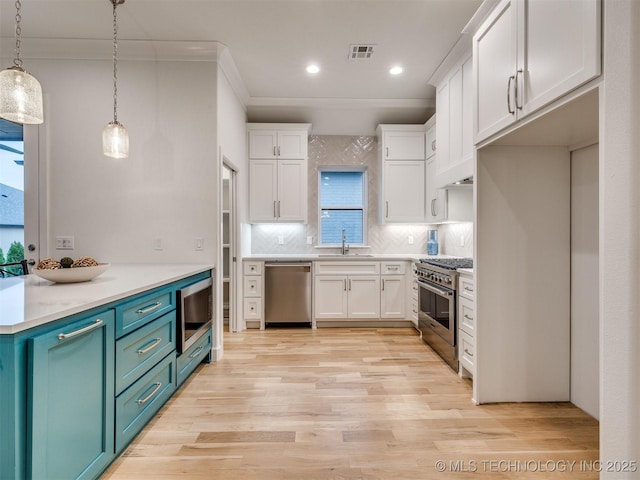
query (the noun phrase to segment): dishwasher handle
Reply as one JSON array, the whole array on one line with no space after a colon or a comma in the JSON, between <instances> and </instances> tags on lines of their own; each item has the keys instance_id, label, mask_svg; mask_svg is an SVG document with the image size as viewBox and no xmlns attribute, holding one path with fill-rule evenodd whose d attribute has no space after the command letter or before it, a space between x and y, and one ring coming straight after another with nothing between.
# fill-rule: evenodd
<instances>
[{"instance_id":1,"label":"dishwasher handle","mask_svg":"<svg viewBox=\"0 0 640 480\"><path fill-rule=\"evenodd\" d=\"M303 267L305 272L311 272L311 263L307 262L265 262L265 268L278 267L278 268L283 267Z\"/></svg>"}]
</instances>

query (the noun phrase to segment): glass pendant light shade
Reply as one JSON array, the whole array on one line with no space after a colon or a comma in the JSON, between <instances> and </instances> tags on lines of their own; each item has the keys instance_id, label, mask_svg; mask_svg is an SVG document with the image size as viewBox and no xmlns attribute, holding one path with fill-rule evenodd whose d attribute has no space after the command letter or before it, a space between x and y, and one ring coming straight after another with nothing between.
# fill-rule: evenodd
<instances>
[{"instance_id":1,"label":"glass pendant light shade","mask_svg":"<svg viewBox=\"0 0 640 480\"><path fill-rule=\"evenodd\" d=\"M103 130L102 134L103 144L103 154L108 157L117 158L127 158L129 154L129 136L124 126L115 120L107 124Z\"/></svg>"},{"instance_id":2,"label":"glass pendant light shade","mask_svg":"<svg viewBox=\"0 0 640 480\"><path fill-rule=\"evenodd\" d=\"M23 69L19 67L14 66L0 71L0 117L16 123L25 124L39 124L43 123L43 110L42 89L38 80Z\"/></svg>"},{"instance_id":3,"label":"glass pendant light shade","mask_svg":"<svg viewBox=\"0 0 640 480\"><path fill-rule=\"evenodd\" d=\"M102 132L103 148L103 154L108 157L115 158L127 158L129 154L129 136L124 126L118 122L117 115L117 18L117 6L123 4L126 0L107 0L112 4L113 12L113 121L109 122Z\"/></svg>"},{"instance_id":4,"label":"glass pendant light shade","mask_svg":"<svg viewBox=\"0 0 640 480\"><path fill-rule=\"evenodd\" d=\"M43 108L42 87L37 79L24 70L20 57L21 37L21 0L15 0L16 9L15 22L15 52L14 65L0 72L0 117L19 124L43 124Z\"/></svg>"}]
</instances>

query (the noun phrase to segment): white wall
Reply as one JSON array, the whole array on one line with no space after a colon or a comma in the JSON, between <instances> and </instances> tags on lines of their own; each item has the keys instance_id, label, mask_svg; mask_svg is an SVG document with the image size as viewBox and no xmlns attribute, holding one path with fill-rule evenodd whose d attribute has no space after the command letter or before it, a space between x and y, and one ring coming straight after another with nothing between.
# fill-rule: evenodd
<instances>
[{"instance_id":1,"label":"white wall","mask_svg":"<svg viewBox=\"0 0 640 480\"><path fill-rule=\"evenodd\" d=\"M572 152L571 159L571 402L597 419L599 416L599 306L598 263L599 259L598 200L598 144Z\"/></svg>"},{"instance_id":2,"label":"white wall","mask_svg":"<svg viewBox=\"0 0 640 480\"><path fill-rule=\"evenodd\" d=\"M216 207L216 75L214 62L119 61L118 118L129 131L131 146L130 158L117 160L104 157L101 151L101 130L112 119L111 66L110 61L30 60L28 65L41 81L47 99L45 115L46 145L45 155L49 172L50 230L49 246L53 255L91 256L102 262L212 263L216 257L215 226L211 213ZM54 250L56 234L75 236L74 252ZM204 239L205 251L195 251L193 240L198 237ZM153 250L153 238L162 238L163 251Z\"/></svg>"},{"instance_id":3,"label":"white wall","mask_svg":"<svg viewBox=\"0 0 640 480\"><path fill-rule=\"evenodd\" d=\"M601 287L600 300L600 442L602 463L617 460L638 461L640 454L640 260L639 254L640 236L640 133L640 90L637 85L640 74L640 56L637 49L640 44L640 3L636 0L604 0L604 60L605 78L601 94L600 191L600 283ZM638 472L602 472L601 478L615 480L638 478Z\"/></svg>"},{"instance_id":4,"label":"white wall","mask_svg":"<svg viewBox=\"0 0 640 480\"><path fill-rule=\"evenodd\" d=\"M245 106L234 90L224 68L225 62L222 63L217 72L218 138L220 150L219 168L221 169L223 158L230 162L237 172L236 177L237 220L239 225L246 224L248 216L248 167ZM237 245L238 260L235 265L236 297L234 304L235 314L239 321L243 320L242 283L242 249L240 244ZM214 348L218 348L218 359L222 356L223 323L219 321L216 330L216 344ZM222 299L222 272L220 268L217 276L218 293L217 298ZM218 307L217 318L223 319L223 308L222 301L218 301ZM236 239L238 243L242 240L242 226L236 232ZM218 264L222 265L221 250L218 259ZM218 244L222 245L222 240L218 236ZM219 216L216 224L221 225ZM243 330L243 325L239 325L239 329ZM225 60L229 62L229 57Z\"/></svg>"},{"instance_id":5,"label":"white wall","mask_svg":"<svg viewBox=\"0 0 640 480\"><path fill-rule=\"evenodd\" d=\"M564 147L502 147L490 146L478 150L476 182L476 238L475 247L477 376L474 380L474 398L480 403L520 401L569 401L570 394L570 154Z\"/></svg>"}]
</instances>

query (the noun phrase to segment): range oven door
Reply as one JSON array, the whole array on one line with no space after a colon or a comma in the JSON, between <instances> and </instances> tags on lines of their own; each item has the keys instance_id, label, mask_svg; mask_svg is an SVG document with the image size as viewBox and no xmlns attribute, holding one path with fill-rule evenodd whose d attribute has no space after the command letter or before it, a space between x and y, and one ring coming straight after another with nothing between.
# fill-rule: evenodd
<instances>
[{"instance_id":1,"label":"range oven door","mask_svg":"<svg viewBox=\"0 0 640 480\"><path fill-rule=\"evenodd\" d=\"M425 330L428 330L430 334L435 333L450 345L456 346L455 303L455 291L419 280L418 283L419 289L418 304L419 310L418 314L419 328L425 336Z\"/></svg>"}]
</instances>

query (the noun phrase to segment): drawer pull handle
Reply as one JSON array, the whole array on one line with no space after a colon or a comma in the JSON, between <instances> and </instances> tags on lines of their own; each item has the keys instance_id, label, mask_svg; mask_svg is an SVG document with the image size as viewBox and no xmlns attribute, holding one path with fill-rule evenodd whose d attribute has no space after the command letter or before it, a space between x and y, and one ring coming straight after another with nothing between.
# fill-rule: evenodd
<instances>
[{"instance_id":1,"label":"drawer pull handle","mask_svg":"<svg viewBox=\"0 0 640 480\"><path fill-rule=\"evenodd\" d=\"M142 315L147 314L154 311L158 309L162 304L161 302L156 302L156 303L145 308L139 309L135 312L139 315Z\"/></svg>"},{"instance_id":2,"label":"drawer pull handle","mask_svg":"<svg viewBox=\"0 0 640 480\"><path fill-rule=\"evenodd\" d=\"M155 385L154 389L145 397L137 400L137 404L139 405L143 405L156 395L159 391L162 386L162 382L157 382L153 385Z\"/></svg>"},{"instance_id":3,"label":"drawer pull handle","mask_svg":"<svg viewBox=\"0 0 640 480\"><path fill-rule=\"evenodd\" d=\"M475 289L466 286L465 285L464 290L468 292L473 292L474 290Z\"/></svg>"},{"instance_id":4,"label":"drawer pull handle","mask_svg":"<svg viewBox=\"0 0 640 480\"><path fill-rule=\"evenodd\" d=\"M189 356L190 359L192 359L196 357L201 353L204 348L205 347L201 345L190 355Z\"/></svg>"},{"instance_id":5,"label":"drawer pull handle","mask_svg":"<svg viewBox=\"0 0 640 480\"><path fill-rule=\"evenodd\" d=\"M473 321L473 317L466 314L464 316L465 319Z\"/></svg>"},{"instance_id":6,"label":"drawer pull handle","mask_svg":"<svg viewBox=\"0 0 640 480\"><path fill-rule=\"evenodd\" d=\"M469 351L466 347L464 350L465 354L466 354L471 357L473 357L473 353L469 352Z\"/></svg>"},{"instance_id":7,"label":"drawer pull handle","mask_svg":"<svg viewBox=\"0 0 640 480\"><path fill-rule=\"evenodd\" d=\"M154 342L154 343L143 349L138 349L137 352L138 355L142 355L147 353L155 348L162 342L162 338L156 338Z\"/></svg>"},{"instance_id":8,"label":"drawer pull handle","mask_svg":"<svg viewBox=\"0 0 640 480\"><path fill-rule=\"evenodd\" d=\"M86 327L77 330L70 333L62 333L58 334L58 340L64 340L78 336L89 332L102 326L104 322L100 319L97 319L94 323Z\"/></svg>"}]
</instances>

